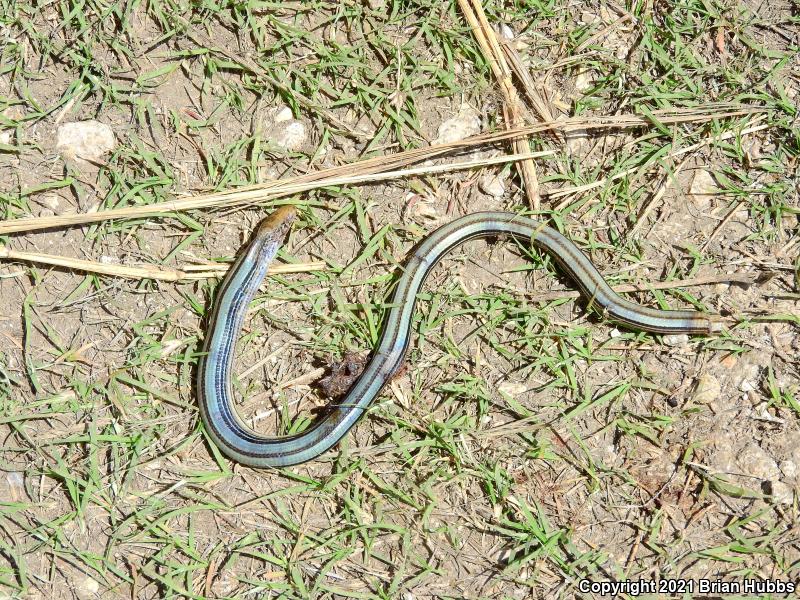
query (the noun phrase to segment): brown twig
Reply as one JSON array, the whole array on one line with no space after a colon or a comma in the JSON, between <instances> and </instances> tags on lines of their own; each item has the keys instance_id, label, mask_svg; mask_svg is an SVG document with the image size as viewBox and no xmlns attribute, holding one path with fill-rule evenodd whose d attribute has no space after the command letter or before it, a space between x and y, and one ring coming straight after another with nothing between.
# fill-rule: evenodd
<instances>
[{"instance_id":1,"label":"brown twig","mask_svg":"<svg viewBox=\"0 0 800 600\"><path fill-rule=\"evenodd\" d=\"M506 62L505 55L494 31L488 22L481 3L474 0L459 0L459 4L497 80L504 99L505 126L509 129L519 128L523 123L522 105L513 83L511 70ZM517 164L521 174L525 191L530 207L535 210L539 209L540 203L539 184L534 163L530 161L522 161ZM529 141L524 137L517 137L511 140L516 153L530 152Z\"/></svg>"}]
</instances>

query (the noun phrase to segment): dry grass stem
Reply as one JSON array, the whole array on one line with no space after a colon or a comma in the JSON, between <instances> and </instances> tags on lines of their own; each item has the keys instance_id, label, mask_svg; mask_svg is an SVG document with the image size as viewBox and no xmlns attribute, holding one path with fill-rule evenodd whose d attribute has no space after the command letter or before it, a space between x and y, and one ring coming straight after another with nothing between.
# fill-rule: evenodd
<instances>
[{"instance_id":1,"label":"dry grass stem","mask_svg":"<svg viewBox=\"0 0 800 600\"><path fill-rule=\"evenodd\" d=\"M229 269L228 265L208 266L192 265L182 269L151 265L135 266L116 264L108 264L99 262L47 254L22 252L14 250L4 246L0 246L0 258L15 261L19 261L64 268L79 271L132 279L152 279L172 282L220 277ZM324 270L326 264L321 261L292 264L272 264L267 272L271 275Z\"/></svg>"},{"instance_id":2,"label":"dry grass stem","mask_svg":"<svg viewBox=\"0 0 800 600\"><path fill-rule=\"evenodd\" d=\"M473 0L458 0L461 8L499 84L504 100L504 114L506 127L511 130L520 127L523 123L522 104L513 83L511 70L506 62L504 53L494 31L487 19L481 3ZM539 184L535 166L532 160L524 160L518 164L527 198L531 209L538 210L540 206ZM530 147L527 137L514 137L511 142L516 153L529 152Z\"/></svg>"},{"instance_id":3,"label":"dry grass stem","mask_svg":"<svg viewBox=\"0 0 800 600\"><path fill-rule=\"evenodd\" d=\"M546 197L553 198L569 197L553 208L553 210L558 211L564 208L572 201L570 196L592 190L601 187L609 182L622 179L638 171L641 167L635 167L618 172L611 176L598 179L592 183L579 186L564 188L545 193ZM727 140L737 136L741 137L750 134L767 129L769 125L759 125L757 126L749 126L738 132L728 132L719 136L712 137L687 147L669 153L666 158L675 158L691 152L693 152L714 142ZM754 120L755 123L760 117Z\"/></svg>"},{"instance_id":4,"label":"dry grass stem","mask_svg":"<svg viewBox=\"0 0 800 600\"><path fill-rule=\"evenodd\" d=\"M483 134L455 142L406 151L387 156L379 156L352 164L334 167L298 176L235 189L228 191L208 193L142 206L132 206L89 213L66 214L49 217L35 217L0 221L0 235L100 222L111 219L137 218L219 206L232 206L272 200L297 193L338 185L356 185L364 182L406 177L410 172L397 169L459 151L471 150L533 133L558 130L567 132L578 129L616 129L647 125L652 122L648 117L632 114L592 117L579 117L535 124L510 130ZM696 108L656 111L652 115L663 124L698 122L741 116L761 112L763 108L736 104L719 103ZM484 166L509 160L513 157L497 157L480 161L417 168L413 173L421 174ZM528 158L530 154L513 156ZM571 190L563 193L575 193Z\"/></svg>"},{"instance_id":5,"label":"dry grass stem","mask_svg":"<svg viewBox=\"0 0 800 600\"><path fill-rule=\"evenodd\" d=\"M523 63L518 53L511 43L504 40L502 43L502 48L508 63L512 71L519 81L522 89L527 97L530 104L539 115L540 120L547 122L554 120L549 104L538 91L529 70Z\"/></svg>"}]
</instances>

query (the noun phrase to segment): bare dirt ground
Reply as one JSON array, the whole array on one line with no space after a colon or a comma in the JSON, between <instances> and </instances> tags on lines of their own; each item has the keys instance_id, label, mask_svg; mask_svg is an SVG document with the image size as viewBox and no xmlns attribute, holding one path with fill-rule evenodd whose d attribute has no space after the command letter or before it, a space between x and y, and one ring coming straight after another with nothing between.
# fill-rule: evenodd
<instances>
[{"instance_id":1,"label":"bare dirt ground","mask_svg":"<svg viewBox=\"0 0 800 600\"><path fill-rule=\"evenodd\" d=\"M591 314L550 260L511 242L470 242L435 269L422 293L408 365L337 448L303 467L255 471L229 462L206 440L192 382L217 279L183 282L126 279L4 259L0 270L0 598L581 598L580 580L766 579L800 583L800 346L799 11L797 3L679 1L626 3L517 2L484 4L487 16L528 68L554 115L599 117L733 103L747 109L739 117L542 135L530 147L554 152L536 163L543 199L537 218L559 229L584 249L612 284L644 285L628 297L649 306L698 309L726 316L727 329L713 337L658 336L628 331ZM205 190L224 190L429 145L441 138L445 122L463 134L502 129L503 99L458 3L368 1L192 6L149 3L5 3L0 18L0 203L6 220L147 205ZM254 304L239 347L236 387L243 417L261 432L301 431L327 402L318 387L337 359L373 348L395 275L409 249L436 225L477 210L529 208L513 165L357 186L334 186L289 198L302 212L278 262L324 261L327 269L269 278ZM98 264L207 265L231 260L273 202L150 216L2 236L13 250L93 260ZM60 126L90 119L111 126L115 148L92 162L72 159L56 146ZM497 144L469 153L474 160L511 151Z\"/></svg>"}]
</instances>

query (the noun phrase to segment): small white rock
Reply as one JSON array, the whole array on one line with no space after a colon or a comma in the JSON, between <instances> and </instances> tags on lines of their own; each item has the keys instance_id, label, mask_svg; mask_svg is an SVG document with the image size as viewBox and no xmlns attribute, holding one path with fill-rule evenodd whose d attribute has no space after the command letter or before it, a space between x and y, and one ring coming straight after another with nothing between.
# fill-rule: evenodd
<instances>
[{"instance_id":1,"label":"small white rock","mask_svg":"<svg viewBox=\"0 0 800 600\"><path fill-rule=\"evenodd\" d=\"M23 119L26 113L25 107L18 105L13 105L6 108L0 112L5 118L11 121L19 121Z\"/></svg>"},{"instance_id":2,"label":"small white rock","mask_svg":"<svg viewBox=\"0 0 800 600\"><path fill-rule=\"evenodd\" d=\"M711 174L707 171L703 170L696 171L691 183L689 193L696 201L705 200L710 200L718 193L719 189Z\"/></svg>"},{"instance_id":3,"label":"small white rock","mask_svg":"<svg viewBox=\"0 0 800 600\"><path fill-rule=\"evenodd\" d=\"M0 130L0 144L9 145L11 144L12 136L13 135L12 130Z\"/></svg>"},{"instance_id":4,"label":"small white rock","mask_svg":"<svg viewBox=\"0 0 800 600\"><path fill-rule=\"evenodd\" d=\"M116 139L110 126L93 120L61 124L57 131L56 150L66 159L71 159L83 163L100 161L102 157L116 147Z\"/></svg>"},{"instance_id":5,"label":"small white rock","mask_svg":"<svg viewBox=\"0 0 800 600\"><path fill-rule=\"evenodd\" d=\"M59 211L61 204L61 199L58 195L54 194L46 194L41 198L40 202L49 208L53 211L57 213Z\"/></svg>"},{"instance_id":6,"label":"small white rock","mask_svg":"<svg viewBox=\"0 0 800 600\"><path fill-rule=\"evenodd\" d=\"M692 395L692 399L695 403L702 404L708 404L712 403L720 396L721 390L721 386L718 380L713 376L709 374L702 374L698 380L694 394Z\"/></svg>"},{"instance_id":7,"label":"small white rock","mask_svg":"<svg viewBox=\"0 0 800 600\"><path fill-rule=\"evenodd\" d=\"M585 154L589 147L589 140L588 131L585 129L576 129L565 132L566 146L568 151L571 156Z\"/></svg>"},{"instance_id":8,"label":"small white rock","mask_svg":"<svg viewBox=\"0 0 800 600\"><path fill-rule=\"evenodd\" d=\"M467 105L463 105L456 116L443 122L439 127L436 139L434 140L434 144L444 144L462 140L468 137L478 134L481 130L481 121L480 114L473 108Z\"/></svg>"},{"instance_id":9,"label":"small white rock","mask_svg":"<svg viewBox=\"0 0 800 600\"><path fill-rule=\"evenodd\" d=\"M510 397L514 398L524 393L528 388L527 384L520 382L515 382L505 381L498 386L498 391Z\"/></svg>"},{"instance_id":10,"label":"small white rock","mask_svg":"<svg viewBox=\"0 0 800 600\"><path fill-rule=\"evenodd\" d=\"M727 293L730 288L730 284L724 283L718 283L713 286L714 294L718 296L723 296Z\"/></svg>"},{"instance_id":11,"label":"small white rock","mask_svg":"<svg viewBox=\"0 0 800 600\"><path fill-rule=\"evenodd\" d=\"M237 576L233 573L231 569L225 569L217 577L212 589L218 595L228 596L238 585L238 581Z\"/></svg>"},{"instance_id":12,"label":"small white rock","mask_svg":"<svg viewBox=\"0 0 800 600\"><path fill-rule=\"evenodd\" d=\"M277 146L288 151L292 151L300 149L304 144L307 138L306 126L303 122L293 119L285 121L277 122L268 136L268 139Z\"/></svg>"},{"instance_id":13,"label":"small white rock","mask_svg":"<svg viewBox=\"0 0 800 600\"><path fill-rule=\"evenodd\" d=\"M84 588L89 592L94 594L98 592L100 587L98 582L92 578L87 577L84 583Z\"/></svg>"},{"instance_id":14,"label":"small white rock","mask_svg":"<svg viewBox=\"0 0 800 600\"><path fill-rule=\"evenodd\" d=\"M752 392L756 390L756 386L749 380L746 379L741 382L739 386L739 390L746 393Z\"/></svg>"},{"instance_id":15,"label":"small white rock","mask_svg":"<svg viewBox=\"0 0 800 600\"><path fill-rule=\"evenodd\" d=\"M776 463L770 455L756 443L751 442L738 453L737 463L743 474L751 476L774 483L780 479L781 473Z\"/></svg>"},{"instance_id":16,"label":"small white rock","mask_svg":"<svg viewBox=\"0 0 800 600\"><path fill-rule=\"evenodd\" d=\"M504 563L511 559L514 553L514 549L513 546L504 546L496 556L494 560L498 563Z\"/></svg>"},{"instance_id":17,"label":"small white rock","mask_svg":"<svg viewBox=\"0 0 800 600\"><path fill-rule=\"evenodd\" d=\"M685 345L689 342L689 338L687 334L668 334L663 336L662 341L665 345L674 347L679 346Z\"/></svg>"},{"instance_id":18,"label":"small white rock","mask_svg":"<svg viewBox=\"0 0 800 600\"><path fill-rule=\"evenodd\" d=\"M434 203L428 200L424 199L414 205L414 206L410 213L415 219L422 220L436 220L442 218Z\"/></svg>"},{"instance_id":19,"label":"small white rock","mask_svg":"<svg viewBox=\"0 0 800 600\"><path fill-rule=\"evenodd\" d=\"M789 479L793 480L797 478L798 472L797 464L793 460L787 459L780 463L779 467L784 476Z\"/></svg>"},{"instance_id":20,"label":"small white rock","mask_svg":"<svg viewBox=\"0 0 800 600\"><path fill-rule=\"evenodd\" d=\"M796 86L787 85L785 88L786 90L787 95L792 101L800 95L800 89Z\"/></svg>"},{"instance_id":21,"label":"small white rock","mask_svg":"<svg viewBox=\"0 0 800 600\"><path fill-rule=\"evenodd\" d=\"M76 596L82 600L87 600L98 597L98 593L101 585L91 577L87 577L79 583L75 591Z\"/></svg>"},{"instance_id":22,"label":"small white rock","mask_svg":"<svg viewBox=\"0 0 800 600\"><path fill-rule=\"evenodd\" d=\"M166 358L172 355L179 348L184 344L184 339L171 339L164 342L161 348L160 353L160 358Z\"/></svg>"},{"instance_id":23,"label":"small white rock","mask_svg":"<svg viewBox=\"0 0 800 600\"><path fill-rule=\"evenodd\" d=\"M480 189L486 194L495 198L502 198L505 193L505 184L502 178L498 175L486 175L481 180L479 184Z\"/></svg>"},{"instance_id":24,"label":"small white rock","mask_svg":"<svg viewBox=\"0 0 800 600\"><path fill-rule=\"evenodd\" d=\"M582 11L580 18L580 23L586 24L601 23L602 21L601 16L594 12Z\"/></svg>"},{"instance_id":25,"label":"small white rock","mask_svg":"<svg viewBox=\"0 0 800 600\"><path fill-rule=\"evenodd\" d=\"M786 422L782 419L773 415L769 412L769 405L765 402L760 402L753 408L753 418L771 423L782 424Z\"/></svg>"},{"instance_id":26,"label":"small white rock","mask_svg":"<svg viewBox=\"0 0 800 600\"><path fill-rule=\"evenodd\" d=\"M594 83L594 79L590 69L584 69L577 74L575 78L575 88L579 93L584 94L591 88Z\"/></svg>"},{"instance_id":27,"label":"small white rock","mask_svg":"<svg viewBox=\"0 0 800 600\"><path fill-rule=\"evenodd\" d=\"M794 489L785 483L780 481L771 482L772 494L772 498L777 504L790 505L793 503L794 495Z\"/></svg>"},{"instance_id":28,"label":"small white rock","mask_svg":"<svg viewBox=\"0 0 800 600\"><path fill-rule=\"evenodd\" d=\"M276 108L274 114L273 122L278 123L293 120L293 114L291 108L287 106L281 106Z\"/></svg>"},{"instance_id":29,"label":"small white rock","mask_svg":"<svg viewBox=\"0 0 800 600\"><path fill-rule=\"evenodd\" d=\"M622 336L622 333L617 328L613 328L610 332L609 334L612 339L614 339L618 338Z\"/></svg>"},{"instance_id":30,"label":"small white rock","mask_svg":"<svg viewBox=\"0 0 800 600\"><path fill-rule=\"evenodd\" d=\"M515 36L513 30L506 24L504 23L500 25L500 32L501 36L507 40L513 40Z\"/></svg>"}]
</instances>

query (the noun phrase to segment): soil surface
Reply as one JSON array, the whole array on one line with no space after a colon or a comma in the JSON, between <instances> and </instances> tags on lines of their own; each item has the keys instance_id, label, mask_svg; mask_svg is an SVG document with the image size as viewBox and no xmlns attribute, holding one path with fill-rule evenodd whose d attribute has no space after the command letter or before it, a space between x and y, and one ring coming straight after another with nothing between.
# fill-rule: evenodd
<instances>
[{"instance_id":1,"label":"soil surface","mask_svg":"<svg viewBox=\"0 0 800 600\"><path fill-rule=\"evenodd\" d=\"M0 271L0 598L580 598L579 580L746 579L800 580L800 345L798 183L800 76L797 4L690 2L498 3L484 8L531 74L555 116L608 116L735 101L754 111L729 119L541 136L531 146L556 152L536 164L543 194L539 219L561 230L587 253L611 283L643 286L625 297L655 308L693 308L725 316L726 328L716 336L659 336L629 331L594 314L551 260L508 240L475 241L456 250L433 271L420 297L407 364L338 447L306 465L280 470L252 470L227 461L205 437L196 406L195 369L218 279L184 282L124 279L4 259ZM368 2L253 4L181 9L156 2L85 5L57 2L40 9L18 3L0 22L4 44L0 74L0 203L8 220L154 203L206 190L231 189L432 144L447 126L502 129L502 97L457 4ZM526 197L514 167L503 166L376 184L329 188L290 198L301 214L277 262L325 261L326 270L269 277L253 305L239 344L234 385L243 419L260 432L274 435L302 431L330 401L323 389L343 360L357 361L374 347L396 275L409 249L438 225L479 210L526 210ZM233 259L272 202L19 233L2 238L14 250L130 265L203 266ZM55 147L60 125L91 120L111 126L117 146L95 161L71 158ZM292 148L281 147L289 123L302 133ZM469 154L472 160L511 151L493 145Z\"/></svg>"}]
</instances>

